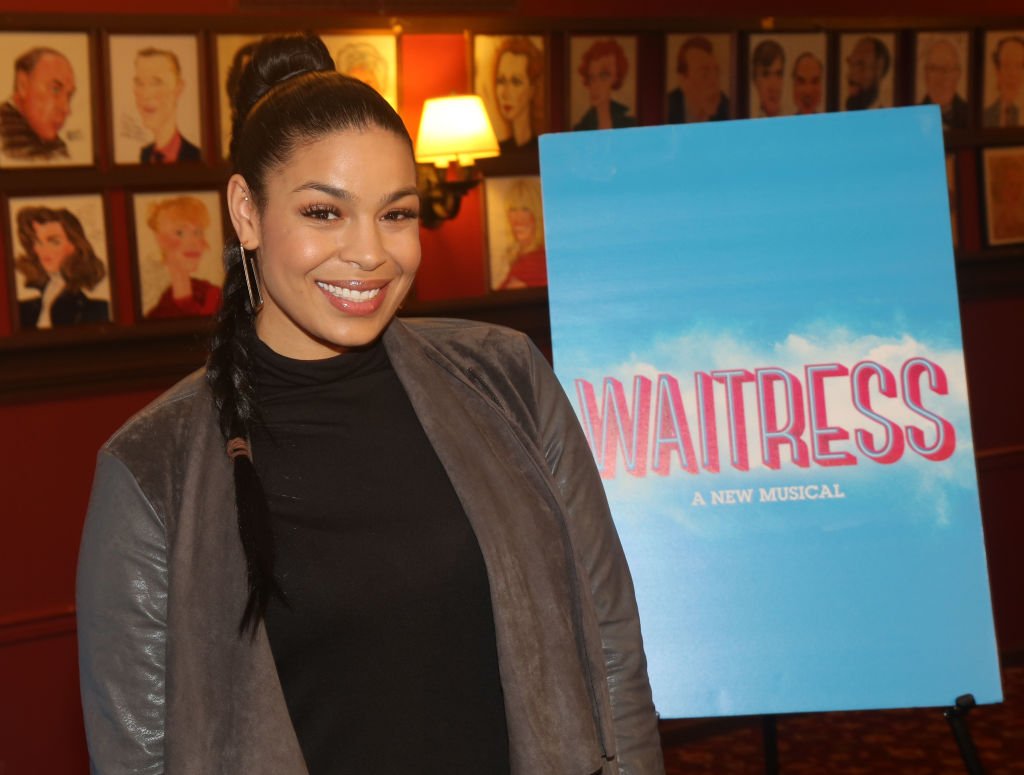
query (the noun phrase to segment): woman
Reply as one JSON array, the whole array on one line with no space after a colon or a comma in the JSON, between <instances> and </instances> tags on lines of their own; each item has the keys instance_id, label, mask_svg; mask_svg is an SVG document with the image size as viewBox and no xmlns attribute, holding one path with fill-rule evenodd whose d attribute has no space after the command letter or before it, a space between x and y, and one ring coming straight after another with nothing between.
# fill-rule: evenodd
<instances>
[{"instance_id":1,"label":"woman","mask_svg":"<svg viewBox=\"0 0 1024 775\"><path fill-rule=\"evenodd\" d=\"M630 107L612 99L612 93L620 89L628 72L629 62L622 47L612 38L596 40L583 54L578 70L584 86L588 89L591 106L572 128L577 131L582 130L605 129L636 126L636 120L630 114Z\"/></svg>"},{"instance_id":2,"label":"woman","mask_svg":"<svg viewBox=\"0 0 1024 775\"><path fill-rule=\"evenodd\" d=\"M526 36L506 37L497 48L494 56L493 90L501 121L505 126L499 146L502 153L537 149L537 133L544 123L544 92L543 87L544 55Z\"/></svg>"},{"instance_id":3,"label":"woman","mask_svg":"<svg viewBox=\"0 0 1024 775\"><path fill-rule=\"evenodd\" d=\"M16 219L19 240L25 252L15 260L15 268L23 275L26 287L40 291L39 298L19 301L19 321L21 330L46 328L109 321L109 306L107 301L87 297L83 290L92 290L104 279L106 268L93 249L78 218L68 208L52 209L45 207L24 207L19 210Z\"/></svg>"},{"instance_id":4,"label":"woman","mask_svg":"<svg viewBox=\"0 0 1024 775\"><path fill-rule=\"evenodd\" d=\"M481 324L453 321L403 322L394 317L419 265L418 199L411 142L398 115L372 88L338 73L319 38L296 36L263 42L242 79L226 202L237 237L227 243L224 299L205 372L189 377L130 421L102 449L80 555L78 594L80 660L86 729L96 770L196 773L650 773L663 771L631 585L588 448L555 379L523 335Z\"/></svg>"},{"instance_id":5,"label":"woman","mask_svg":"<svg viewBox=\"0 0 1024 775\"><path fill-rule=\"evenodd\" d=\"M544 244L543 219L539 181L519 179L513 181L506 192L505 205L506 215L512 242L506 254L505 261L508 271L500 286L501 290L531 287L542 287L546 285L546 254Z\"/></svg>"},{"instance_id":6,"label":"woman","mask_svg":"<svg viewBox=\"0 0 1024 775\"><path fill-rule=\"evenodd\" d=\"M146 314L148 319L212 315L220 307L221 291L216 285L194 276L209 246L204 233L209 226L209 215L205 205L196 197L184 195L160 200L151 206L146 223L154 234L170 281L157 302Z\"/></svg>"}]
</instances>

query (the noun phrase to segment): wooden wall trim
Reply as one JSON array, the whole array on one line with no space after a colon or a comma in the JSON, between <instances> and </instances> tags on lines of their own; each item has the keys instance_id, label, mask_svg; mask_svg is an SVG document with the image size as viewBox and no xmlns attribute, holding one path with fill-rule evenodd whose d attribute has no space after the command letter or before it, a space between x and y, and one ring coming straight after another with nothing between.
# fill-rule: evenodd
<instances>
[{"instance_id":1,"label":"wooden wall trim","mask_svg":"<svg viewBox=\"0 0 1024 775\"><path fill-rule=\"evenodd\" d=\"M0 648L9 646L19 643L72 634L76 631L75 607L71 604L46 610L15 615L0 619Z\"/></svg>"}]
</instances>

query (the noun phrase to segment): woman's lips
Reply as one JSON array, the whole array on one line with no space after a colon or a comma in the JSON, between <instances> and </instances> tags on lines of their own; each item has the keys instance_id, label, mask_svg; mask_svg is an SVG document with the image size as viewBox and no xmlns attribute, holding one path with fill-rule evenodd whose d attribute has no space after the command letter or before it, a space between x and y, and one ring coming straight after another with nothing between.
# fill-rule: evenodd
<instances>
[{"instance_id":1,"label":"woman's lips","mask_svg":"<svg viewBox=\"0 0 1024 775\"><path fill-rule=\"evenodd\" d=\"M361 316L371 315L381 307L386 296L389 282L384 280L374 281L344 281L340 282L316 280L315 284L321 291L330 304L337 309L350 315Z\"/></svg>"}]
</instances>

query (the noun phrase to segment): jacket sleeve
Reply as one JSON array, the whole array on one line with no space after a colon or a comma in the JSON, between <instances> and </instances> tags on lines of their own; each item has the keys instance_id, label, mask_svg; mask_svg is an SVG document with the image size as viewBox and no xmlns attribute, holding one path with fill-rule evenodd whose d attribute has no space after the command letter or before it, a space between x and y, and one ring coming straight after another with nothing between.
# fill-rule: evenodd
<instances>
[{"instance_id":1,"label":"jacket sleeve","mask_svg":"<svg viewBox=\"0 0 1024 775\"><path fill-rule=\"evenodd\" d=\"M92 772L101 775L113 773L163 773L167 576L167 551L165 526L129 470L116 457L105 451L100 453L79 555L76 593L81 697Z\"/></svg>"},{"instance_id":2,"label":"jacket sleeve","mask_svg":"<svg viewBox=\"0 0 1024 775\"><path fill-rule=\"evenodd\" d=\"M531 345L533 353L533 383L538 409L538 419L545 457L567 509L570 536L588 580L599 624L612 710L617 767L620 775L661 775L664 771L664 762L648 676L632 579L611 516L601 481L591 452L568 399L543 356Z\"/></svg>"}]
</instances>

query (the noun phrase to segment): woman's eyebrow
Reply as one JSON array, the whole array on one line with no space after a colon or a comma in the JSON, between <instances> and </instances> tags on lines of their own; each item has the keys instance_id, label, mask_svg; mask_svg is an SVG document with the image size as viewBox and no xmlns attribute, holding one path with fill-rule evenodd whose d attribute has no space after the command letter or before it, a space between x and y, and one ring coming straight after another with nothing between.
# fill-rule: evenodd
<instances>
[{"instance_id":1,"label":"woman's eyebrow","mask_svg":"<svg viewBox=\"0 0 1024 775\"><path fill-rule=\"evenodd\" d=\"M328 184L314 181L310 181L300 185L294 189L293 193L309 190L317 191L342 200L351 200L355 198L353 194L346 189Z\"/></svg>"}]
</instances>

